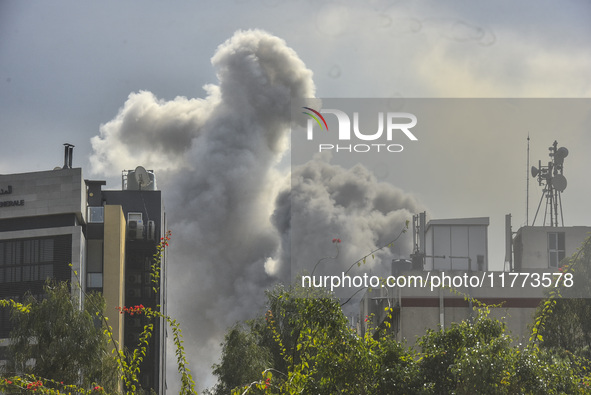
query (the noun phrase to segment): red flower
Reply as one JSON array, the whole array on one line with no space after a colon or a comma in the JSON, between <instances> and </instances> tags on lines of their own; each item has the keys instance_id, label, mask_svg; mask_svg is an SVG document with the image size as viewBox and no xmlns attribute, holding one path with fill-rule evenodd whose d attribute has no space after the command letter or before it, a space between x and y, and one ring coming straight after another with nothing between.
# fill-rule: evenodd
<instances>
[{"instance_id":1,"label":"red flower","mask_svg":"<svg viewBox=\"0 0 591 395\"><path fill-rule=\"evenodd\" d=\"M117 308L120 312L120 314L127 313L132 316L135 314L140 314L146 310L146 307L142 304L131 307L117 307Z\"/></svg>"}]
</instances>

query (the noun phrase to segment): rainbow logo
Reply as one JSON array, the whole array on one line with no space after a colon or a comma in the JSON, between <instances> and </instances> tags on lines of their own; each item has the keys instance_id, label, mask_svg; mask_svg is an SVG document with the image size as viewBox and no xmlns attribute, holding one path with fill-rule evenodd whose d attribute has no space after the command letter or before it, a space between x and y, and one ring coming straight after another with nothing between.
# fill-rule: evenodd
<instances>
[{"instance_id":1,"label":"rainbow logo","mask_svg":"<svg viewBox=\"0 0 591 395\"><path fill-rule=\"evenodd\" d=\"M311 108L307 107L301 107L303 108L312 112L313 113L308 112L304 112L302 113L308 115L312 118L317 122L321 129L323 129L322 123L319 121L322 120L327 131L328 131L328 127L326 122L323 116L317 111Z\"/></svg>"}]
</instances>

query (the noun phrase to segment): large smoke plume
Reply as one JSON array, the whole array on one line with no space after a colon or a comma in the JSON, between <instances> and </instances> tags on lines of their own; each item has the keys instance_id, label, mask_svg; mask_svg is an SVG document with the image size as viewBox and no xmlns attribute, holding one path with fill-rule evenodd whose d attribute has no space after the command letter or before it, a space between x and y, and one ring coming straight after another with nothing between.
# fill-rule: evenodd
<instances>
[{"instance_id":1,"label":"large smoke plume","mask_svg":"<svg viewBox=\"0 0 591 395\"><path fill-rule=\"evenodd\" d=\"M289 281L292 254L300 266L310 271L319 257L333 253L332 237L340 237L343 241L337 266L347 267L360 256L386 242L403 227L406 219L420 208L413 199L390 185L378 183L373 175L361 165L348 170L330 163L330 158L320 157L292 171L280 162L289 149L290 103L292 98L309 98L315 95L312 73L283 40L261 31L239 31L218 48L212 60L220 84L205 86L207 94L204 99L177 98L171 101L158 100L151 92L132 93L115 118L100 127L100 135L91 139L94 151L91 161L95 173L105 176L119 175L121 170L141 165L157 171L159 189L163 190L169 226L173 233L167 277L169 313L179 319L183 327L189 359L200 386L212 386L211 366L219 357L219 345L228 326L259 313L264 303L264 290L280 279ZM169 389L175 390L175 377L168 376ZM408 245L404 244L399 252L408 254ZM392 259L391 253L383 253L382 259Z\"/></svg>"}]
</instances>

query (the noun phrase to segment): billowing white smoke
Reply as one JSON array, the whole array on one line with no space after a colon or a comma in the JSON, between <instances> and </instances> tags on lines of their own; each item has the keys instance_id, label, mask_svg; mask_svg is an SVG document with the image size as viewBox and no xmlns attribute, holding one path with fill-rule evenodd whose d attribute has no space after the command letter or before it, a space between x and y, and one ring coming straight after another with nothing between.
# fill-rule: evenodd
<instances>
[{"instance_id":1,"label":"billowing white smoke","mask_svg":"<svg viewBox=\"0 0 591 395\"><path fill-rule=\"evenodd\" d=\"M320 158L294 170L293 194L289 199L290 174L276 166L289 148L290 102L292 98L314 97L315 91L311 72L283 40L258 30L239 31L219 48L212 59L220 85L208 85L206 99L188 99L180 96L171 101L160 101L150 92L132 93L115 118L101 127L100 134L92 139L93 153L91 160L94 173L116 176L122 170L141 165L157 171L158 185L164 194L169 226L173 232L168 271L168 310L182 323L190 362L200 386L212 386L211 365L219 359L219 346L228 325L258 314L264 302L264 291L280 278L289 280L291 225L295 226L293 252L299 254L305 244L305 255L297 257L298 262L313 261L333 252L332 237L343 239L340 265L349 266L351 260L385 242L402 227L410 212L418 210L415 201L389 185L381 184L362 166L347 171ZM171 391L176 391L175 378L169 375L168 384ZM310 271L313 264L303 265ZM174 371L174 361L168 363Z\"/></svg>"}]
</instances>

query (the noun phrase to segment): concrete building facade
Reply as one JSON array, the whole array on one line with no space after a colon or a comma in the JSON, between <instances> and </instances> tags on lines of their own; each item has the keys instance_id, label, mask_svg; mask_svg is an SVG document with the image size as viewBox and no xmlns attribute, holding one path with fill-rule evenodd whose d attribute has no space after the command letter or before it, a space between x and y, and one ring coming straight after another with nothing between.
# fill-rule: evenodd
<instances>
[{"instance_id":1,"label":"concrete building facade","mask_svg":"<svg viewBox=\"0 0 591 395\"><path fill-rule=\"evenodd\" d=\"M424 242L424 250L418 241L414 257L425 260L419 265L411 259L398 259L393 261L392 275L418 279L417 283L424 282L427 286L387 287L367 291L360 303L360 333L382 327L388 319L384 308L389 307L394 309L389 329L399 341L405 341L411 346L428 329L447 328L453 323L473 318L475 314L471 298L491 306L491 318L504 318L508 329L517 341L527 340L537 307L545 297L545 286L531 286L546 273L546 278L556 278L562 260L573 255L589 235L591 227L522 227L516 232L515 237L510 237L508 251L512 251L513 271L488 271L487 218L466 218L468 219L432 220L424 226L424 235L416 238ZM461 282L432 287L435 277L438 281L444 277L452 279L473 279L472 285Z\"/></svg>"},{"instance_id":2,"label":"concrete building facade","mask_svg":"<svg viewBox=\"0 0 591 395\"><path fill-rule=\"evenodd\" d=\"M54 170L19 174L0 175L0 298L18 300L27 292L42 298L44 282L49 278L70 283L73 296L82 303L84 292L99 291L105 296L106 314L113 329L113 338L124 347L134 350L146 320L119 314L117 307L142 305L166 312L165 288L166 256L161 260L160 292L154 292L150 273L154 254L166 227L162 194L152 185L146 190L104 191L105 181L84 180L81 169L66 166ZM141 384L144 389L153 389L160 394L165 393L166 331L163 320L157 320L148 353L142 365ZM11 326L7 309L0 309L0 339L7 339Z\"/></svg>"},{"instance_id":3,"label":"concrete building facade","mask_svg":"<svg viewBox=\"0 0 591 395\"><path fill-rule=\"evenodd\" d=\"M540 226L525 226L518 230L513 241L514 270L521 271L543 269L557 269L564 258L573 255L581 246L583 242L591 233L591 227L584 226L564 227Z\"/></svg>"}]
</instances>

